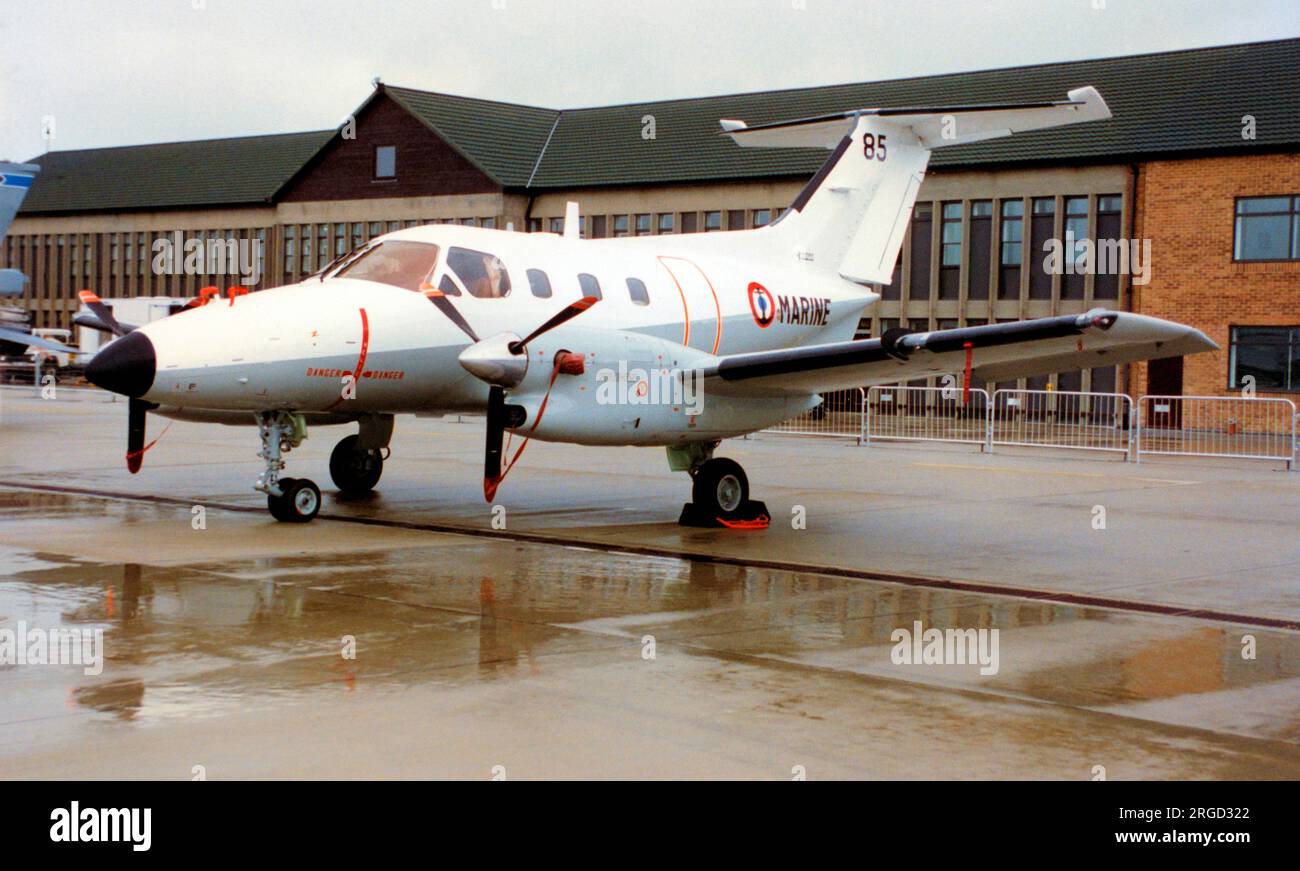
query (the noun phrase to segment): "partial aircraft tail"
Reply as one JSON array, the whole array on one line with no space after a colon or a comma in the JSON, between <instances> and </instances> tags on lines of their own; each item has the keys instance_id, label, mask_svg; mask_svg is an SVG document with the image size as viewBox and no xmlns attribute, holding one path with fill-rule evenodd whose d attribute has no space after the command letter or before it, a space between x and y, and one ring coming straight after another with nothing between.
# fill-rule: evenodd
<instances>
[{"instance_id":1,"label":"partial aircraft tail","mask_svg":"<svg viewBox=\"0 0 1300 871\"><path fill-rule=\"evenodd\" d=\"M5 239L8 229L41 167L35 164L20 164L0 162L0 243ZM25 278L17 269L2 269L0 273L0 297L17 296L22 295Z\"/></svg>"},{"instance_id":2,"label":"partial aircraft tail","mask_svg":"<svg viewBox=\"0 0 1300 871\"><path fill-rule=\"evenodd\" d=\"M739 121L722 120L723 132L743 147L821 147L834 149L828 160L800 193L788 212L772 230L786 236L802 258L854 282L888 284L891 276L932 149L995 138L1018 132L1108 118L1112 115L1099 93L1090 86L1069 91L1067 100L1015 105L975 105L932 108L868 109L750 127Z\"/></svg>"}]
</instances>

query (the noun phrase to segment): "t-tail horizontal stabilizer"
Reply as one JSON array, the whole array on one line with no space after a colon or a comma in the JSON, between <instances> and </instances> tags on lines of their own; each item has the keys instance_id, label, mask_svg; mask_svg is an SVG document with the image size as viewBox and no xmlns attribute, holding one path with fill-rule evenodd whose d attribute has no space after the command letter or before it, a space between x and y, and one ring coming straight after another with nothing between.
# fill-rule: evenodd
<instances>
[{"instance_id":1,"label":"t-tail horizontal stabilizer","mask_svg":"<svg viewBox=\"0 0 1300 871\"><path fill-rule=\"evenodd\" d=\"M833 268L843 277L858 283L889 283L906 228L933 149L1007 136L1013 133L1108 118L1112 115L1096 88L1084 87L1070 91L1066 100L1019 104L993 104L919 108L867 109L750 126L736 120L722 120L723 133L742 147L811 147L834 148L832 155L792 204L791 212L772 228L818 267Z\"/></svg>"}]
</instances>

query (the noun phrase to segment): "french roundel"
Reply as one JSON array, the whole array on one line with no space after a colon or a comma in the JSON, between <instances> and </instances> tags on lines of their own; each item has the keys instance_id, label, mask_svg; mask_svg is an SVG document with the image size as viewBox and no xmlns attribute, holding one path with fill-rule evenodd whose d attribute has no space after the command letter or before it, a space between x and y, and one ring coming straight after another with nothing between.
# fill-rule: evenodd
<instances>
[{"instance_id":1,"label":"french roundel","mask_svg":"<svg viewBox=\"0 0 1300 871\"><path fill-rule=\"evenodd\" d=\"M773 322L776 312L774 300L771 293L762 285L756 282L751 282L748 287L749 302L754 319L760 328L766 328Z\"/></svg>"}]
</instances>

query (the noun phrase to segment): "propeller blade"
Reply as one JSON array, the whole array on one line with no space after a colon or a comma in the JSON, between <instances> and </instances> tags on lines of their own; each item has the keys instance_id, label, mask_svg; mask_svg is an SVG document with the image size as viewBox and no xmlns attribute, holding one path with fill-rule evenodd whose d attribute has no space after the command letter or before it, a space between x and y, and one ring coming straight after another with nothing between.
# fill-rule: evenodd
<instances>
[{"instance_id":1,"label":"propeller blade","mask_svg":"<svg viewBox=\"0 0 1300 871\"><path fill-rule=\"evenodd\" d=\"M484 492L486 500L490 503L494 497L501 480L502 454L502 446L504 435L505 413L505 390L501 387L494 385L490 387L487 411L484 477Z\"/></svg>"},{"instance_id":2,"label":"propeller blade","mask_svg":"<svg viewBox=\"0 0 1300 871\"><path fill-rule=\"evenodd\" d=\"M516 342L513 342L507 347L512 354L519 354L532 340L562 324L582 313L599 301L599 297L587 296L567 306L524 338Z\"/></svg>"},{"instance_id":3,"label":"propeller blade","mask_svg":"<svg viewBox=\"0 0 1300 871\"><path fill-rule=\"evenodd\" d=\"M146 413L152 404L139 399L131 398L129 402L128 435L128 442L126 458L128 470L133 474L137 473L142 465L146 427Z\"/></svg>"},{"instance_id":4,"label":"propeller blade","mask_svg":"<svg viewBox=\"0 0 1300 871\"><path fill-rule=\"evenodd\" d=\"M443 292L437 289L426 285L423 291L424 295L445 315L463 331L476 344L480 339Z\"/></svg>"},{"instance_id":5,"label":"propeller blade","mask_svg":"<svg viewBox=\"0 0 1300 871\"><path fill-rule=\"evenodd\" d=\"M80 301L87 306L102 323L116 336L122 336L132 331L118 322L107 305L93 292L89 290L82 290L79 294Z\"/></svg>"}]
</instances>

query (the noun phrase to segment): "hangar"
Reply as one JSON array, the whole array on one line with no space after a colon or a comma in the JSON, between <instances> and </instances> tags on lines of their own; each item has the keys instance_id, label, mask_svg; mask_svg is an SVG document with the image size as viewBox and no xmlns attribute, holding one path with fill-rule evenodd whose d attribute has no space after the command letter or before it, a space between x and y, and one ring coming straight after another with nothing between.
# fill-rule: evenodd
<instances>
[{"instance_id":1,"label":"hangar","mask_svg":"<svg viewBox=\"0 0 1300 871\"><path fill-rule=\"evenodd\" d=\"M1231 394L1250 373L1260 393L1300 393L1300 79L1300 39L864 83L562 110L455 96L380 84L337 130L54 152L32 159L43 167L0 253L0 265L21 268L33 279L20 303L33 312L36 327L68 327L83 286L106 296L185 295L235 278L155 268L152 246L160 239L259 241L264 247L262 287L298 280L375 235L418 223L453 222L530 231L559 231L567 199L579 201L586 237L718 232L773 222L819 165L822 156L794 150L742 150L717 133L720 117L759 122L874 106L917 106L1047 99L1080 85L1096 85L1115 112L1112 121L942 149L931 162L893 278L859 335L876 335L893 326L935 329L1083 312L1095 306L1115 307L1188 323L1218 342L1222 350L1194 357L1030 378L1029 387L1201 395ZM1044 246L1086 239L1100 247L1139 241L1129 271L1050 270Z\"/></svg>"}]
</instances>

